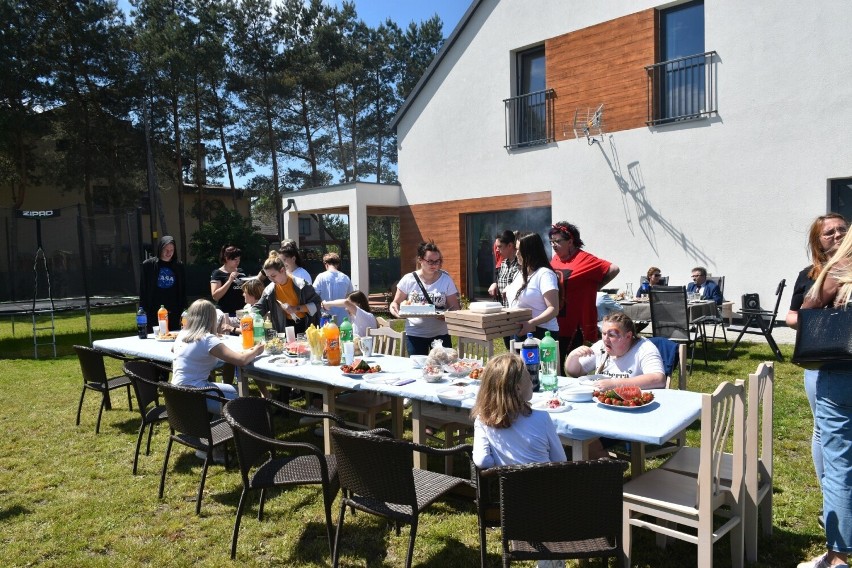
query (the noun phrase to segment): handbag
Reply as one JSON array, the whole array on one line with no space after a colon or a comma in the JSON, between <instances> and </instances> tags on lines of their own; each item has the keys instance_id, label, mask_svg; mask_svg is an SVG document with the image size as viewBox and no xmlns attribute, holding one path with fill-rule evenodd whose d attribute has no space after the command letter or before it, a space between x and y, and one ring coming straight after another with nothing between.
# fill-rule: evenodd
<instances>
[{"instance_id":1,"label":"handbag","mask_svg":"<svg viewBox=\"0 0 852 568\"><path fill-rule=\"evenodd\" d=\"M847 362L852 364L852 309L826 308L828 309L808 309L800 310L798 314L798 330L792 362L805 368L816 369L827 363L838 362Z\"/></svg>"}]
</instances>

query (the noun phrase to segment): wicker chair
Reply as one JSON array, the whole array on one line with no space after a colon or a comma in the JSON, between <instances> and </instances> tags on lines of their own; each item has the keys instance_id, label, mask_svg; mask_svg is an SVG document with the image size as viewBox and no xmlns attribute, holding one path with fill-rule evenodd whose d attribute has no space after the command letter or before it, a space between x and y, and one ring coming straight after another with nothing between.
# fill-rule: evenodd
<instances>
[{"instance_id":1,"label":"wicker chair","mask_svg":"<svg viewBox=\"0 0 852 568\"><path fill-rule=\"evenodd\" d=\"M111 409L109 391L121 388L126 388L129 408L132 412L132 402L130 393L131 383L130 379L125 375L113 377L108 377L104 360L106 353L89 347L74 345L80 363L83 380L83 386L77 412L76 425L79 426L83 402L87 390L92 390L101 393L101 401L96 426L96 433L98 433L104 408Z\"/></svg>"},{"instance_id":2,"label":"wicker chair","mask_svg":"<svg viewBox=\"0 0 852 568\"><path fill-rule=\"evenodd\" d=\"M200 514L202 496L209 464L212 460L213 448L224 447L233 437L232 430L224 419L218 418L211 421L207 406L207 399L212 399L223 403L227 402L219 389L213 386L205 388L190 388L163 382L160 386L164 396L168 422L171 431L165 454L158 494L159 498L163 497L166 473L173 441L194 449L206 452L196 502L196 514ZM225 468L228 466L227 452L225 452Z\"/></svg>"},{"instance_id":3,"label":"wicker chair","mask_svg":"<svg viewBox=\"0 0 852 568\"><path fill-rule=\"evenodd\" d=\"M471 484L469 480L429 471L413 468L413 451L444 456L448 453L465 453L470 457L473 448L468 444L449 449L437 449L403 440L393 439L389 431L381 429L364 432L358 432L331 427L332 444L337 460L341 486L343 490L333 553L333 566L338 567L341 538L345 509L349 507L393 520L399 535L401 523L411 524L406 568L411 566L420 511L454 488Z\"/></svg>"},{"instance_id":4,"label":"wicker chair","mask_svg":"<svg viewBox=\"0 0 852 568\"><path fill-rule=\"evenodd\" d=\"M486 534L487 528L500 527L500 511L499 480L494 474L482 474L491 470L479 468L471 462L472 474L476 484L476 497L477 515L480 543L481 568L485 568L487 564L487 539Z\"/></svg>"},{"instance_id":5,"label":"wicker chair","mask_svg":"<svg viewBox=\"0 0 852 568\"><path fill-rule=\"evenodd\" d=\"M339 488L336 459L334 455L326 456L320 448L306 442L289 442L276 439L271 417L277 409L287 410L288 415L328 418L344 426L343 420L332 414L312 412L289 406L279 402L255 397L243 397L228 402L223 409L223 415L233 430L243 487L236 515L231 546L231 559L235 558L241 518L250 492L259 490L258 520L262 520L265 501L268 489L301 485L322 485L327 535L330 555L332 551L332 534L331 507Z\"/></svg>"},{"instance_id":6,"label":"wicker chair","mask_svg":"<svg viewBox=\"0 0 852 568\"><path fill-rule=\"evenodd\" d=\"M124 363L124 371L131 381L137 401L137 406L141 416L141 421L138 433L134 456L132 472L135 476L137 472L138 460L141 443L147 426L148 432L146 451L145 455L150 455L150 446L154 425L167 420L167 411L165 406L160 404L159 395L159 386L161 379L165 373L165 369L153 362L138 360Z\"/></svg>"},{"instance_id":7,"label":"wicker chair","mask_svg":"<svg viewBox=\"0 0 852 568\"><path fill-rule=\"evenodd\" d=\"M482 472L482 477L499 476L500 491L500 517L502 534L503 566L508 567L513 560L611 558L621 558L622 506L623 473L627 467L627 462L612 460L579 462L559 462L498 467Z\"/></svg>"}]
</instances>

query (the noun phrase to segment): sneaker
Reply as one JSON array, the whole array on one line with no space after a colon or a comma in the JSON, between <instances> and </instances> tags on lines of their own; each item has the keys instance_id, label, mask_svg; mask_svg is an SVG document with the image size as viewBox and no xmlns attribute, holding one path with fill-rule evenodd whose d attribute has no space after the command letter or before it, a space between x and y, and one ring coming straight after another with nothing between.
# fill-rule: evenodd
<instances>
[{"instance_id":1,"label":"sneaker","mask_svg":"<svg viewBox=\"0 0 852 568\"><path fill-rule=\"evenodd\" d=\"M322 422L322 418L308 416L304 416L299 419L299 425L304 426L317 424Z\"/></svg>"},{"instance_id":2,"label":"sneaker","mask_svg":"<svg viewBox=\"0 0 852 568\"><path fill-rule=\"evenodd\" d=\"M848 568L848 564L846 563L835 564L833 565L826 559L827 553L820 556L809 561L799 563L797 568Z\"/></svg>"}]
</instances>

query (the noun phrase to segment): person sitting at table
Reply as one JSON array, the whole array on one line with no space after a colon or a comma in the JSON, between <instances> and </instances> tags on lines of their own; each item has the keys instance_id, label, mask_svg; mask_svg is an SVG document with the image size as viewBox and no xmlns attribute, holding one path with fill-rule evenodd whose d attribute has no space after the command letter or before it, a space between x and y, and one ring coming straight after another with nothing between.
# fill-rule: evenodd
<instances>
[{"instance_id":1,"label":"person sitting at table","mask_svg":"<svg viewBox=\"0 0 852 568\"><path fill-rule=\"evenodd\" d=\"M645 281L641 282L638 290L636 294L637 298L648 295L652 286L660 285L662 278L661 273L661 269L655 266L651 266L646 273L647 278Z\"/></svg>"},{"instance_id":2,"label":"person sitting at table","mask_svg":"<svg viewBox=\"0 0 852 568\"><path fill-rule=\"evenodd\" d=\"M600 329L602 320L611 313L619 313L624 310L623 306L617 301L610 294L602 292L597 292L596 305L598 316L598 328Z\"/></svg>"},{"instance_id":3,"label":"person sitting at table","mask_svg":"<svg viewBox=\"0 0 852 568\"><path fill-rule=\"evenodd\" d=\"M322 302L322 309L325 310L329 308L344 308L349 315L349 319L353 326L353 330L354 334L360 337L365 337L369 328L377 328L378 324L375 316L372 314L367 296L359 289L348 294L346 298Z\"/></svg>"},{"instance_id":4,"label":"person sitting at table","mask_svg":"<svg viewBox=\"0 0 852 568\"><path fill-rule=\"evenodd\" d=\"M211 387L208 377L221 360L235 366L244 366L252 362L264 349L263 344L258 344L247 350L236 351L227 346L217 334L217 317L215 305L208 300L198 299L187 309L187 322L185 328L180 331L171 350L175 355L172 366L172 384L198 388ZM232 385L221 383L213 383L225 399L233 399L237 398L237 389ZM210 413L221 414L221 403L208 399L207 404Z\"/></svg>"},{"instance_id":5,"label":"person sitting at table","mask_svg":"<svg viewBox=\"0 0 852 568\"><path fill-rule=\"evenodd\" d=\"M644 389L664 388L666 379L663 362L659 352L651 341L637 336L634 323L630 317L623 313L614 313L603 318L602 329L603 338L591 346L580 346L571 351L566 358L565 363L566 372L573 377L595 374L602 374L611 377L594 382L597 389L608 389L623 385L637 386Z\"/></svg>"},{"instance_id":6,"label":"person sitting at table","mask_svg":"<svg viewBox=\"0 0 852 568\"><path fill-rule=\"evenodd\" d=\"M479 468L519 464L566 461L566 455L557 434L555 426L547 411L533 411L529 403L533 393L531 378L522 359L515 354L504 353L489 359L480 377L481 385L470 414L474 421L473 461Z\"/></svg>"},{"instance_id":7,"label":"person sitting at table","mask_svg":"<svg viewBox=\"0 0 852 568\"><path fill-rule=\"evenodd\" d=\"M687 285L687 294L699 293L702 300L713 300L717 305L721 305L723 301L723 297L720 289L716 283L707 279L707 270L703 267L699 266L692 269L692 273L691 277L693 281Z\"/></svg>"}]
</instances>

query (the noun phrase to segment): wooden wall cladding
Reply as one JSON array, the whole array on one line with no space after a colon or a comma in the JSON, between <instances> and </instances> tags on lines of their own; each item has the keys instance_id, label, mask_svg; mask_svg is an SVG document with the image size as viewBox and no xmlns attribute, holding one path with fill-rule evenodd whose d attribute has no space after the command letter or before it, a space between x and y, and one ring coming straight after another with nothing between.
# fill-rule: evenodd
<instances>
[{"instance_id":1,"label":"wooden wall cladding","mask_svg":"<svg viewBox=\"0 0 852 568\"><path fill-rule=\"evenodd\" d=\"M545 42L547 85L555 91L554 122L556 140L573 139L573 118L577 108L595 108L604 102L604 133L647 126L647 76L644 67L655 62L656 44L656 10L649 9L550 39Z\"/></svg>"},{"instance_id":2,"label":"wooden wall cladding","mask_svg":"<svg viewBox=\"0 0 852 568\"><path fill-rule=\"evenodd\" d=\"M401 275L414 270L417 248L420 243L431 239L435 241L441 251L444 260L443 269L451 275L460 291L465 294L467 280L465 220L465 214L513 210L518 209L520 203L524 207L551 207L551 191L540 192L458 200L416 205L400 208L401 257Z\"/></svg>"}]
</instances>

